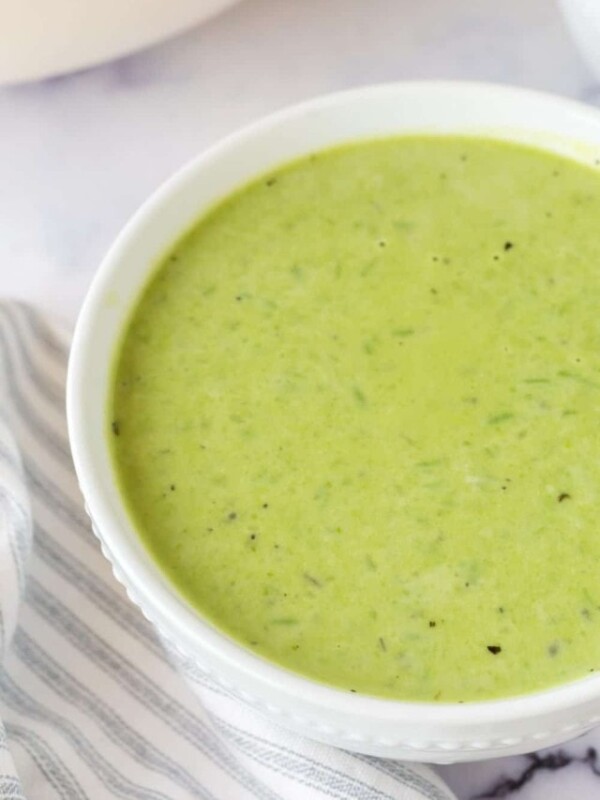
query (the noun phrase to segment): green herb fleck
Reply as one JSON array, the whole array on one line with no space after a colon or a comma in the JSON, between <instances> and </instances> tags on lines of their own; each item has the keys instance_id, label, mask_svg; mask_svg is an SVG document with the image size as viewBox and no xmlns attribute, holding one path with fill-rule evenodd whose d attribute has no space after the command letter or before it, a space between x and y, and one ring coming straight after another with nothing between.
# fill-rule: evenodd
<instances>
[{"instance_id":1,"label":"green herb fleck","mask_svg":"<svg viewBox=\"0 0 600 800\"><path fill-rule=\"evenodd\" d=\"M318 588L322 588L322 582L318 579L312 575L306 572L302 575L305 579L307 581L312 585Z\"/></svg>"},{"instance_id":2,"label":"green herb fleck","mask_svg":"<svg viewBox=\"0 0 600 800\"><path fill-rule=\"evenodd\" d=\"M600 387L598 383L576 373L574 373L568 370L561 370L556 373L560 377L568 378L584 385L590 386L596 388Z\"/></svg>"},{"instance_id":3,"label":"green herb fleck","mask_svg":"<svg viewBox=\"0 0 600 800\"><path fill-rule=\"evenodd\" d=\"M487 422L491 425L495 425L509 420L514 418L514 414L510 412L505 412L493 416L488 418Z\"/></svg>"},{"instance_id":4,"label":"green herb fleck","mask_svg":"<svg viewBox=\"0 0 600 800\"><path fill-rule=\"evenodd\" d=\"M367 401L366 397L363 391L356 385L353 389L353 394L357 402L361 405L366 405Z\"/></svg>"}]
</instances>

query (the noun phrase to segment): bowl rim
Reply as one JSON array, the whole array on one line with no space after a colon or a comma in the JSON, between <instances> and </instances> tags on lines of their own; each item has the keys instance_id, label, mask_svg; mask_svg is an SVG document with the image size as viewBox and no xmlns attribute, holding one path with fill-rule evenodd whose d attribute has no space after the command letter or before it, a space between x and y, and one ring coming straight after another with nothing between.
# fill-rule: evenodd
<instances>
[{"instance_id":1,"label":"bowl rim","mask_svg":"<svg viewBox=\"0 0 600 800\"><path fill-rule=\"evenodd\" d=\"M600 672L531 693L482 701L450 702L404 701L349 692L311 679L257 655L214 626L181 597L174 586L156 581L156 565L150 570L151 555L141 560L119 531L95 471L94 458L89 446L82 399L90 368L87 356L97 314L127 247L143 233L149 219L164 207L183 185L215 159L225 157L239 145L297 117L379 95L404 96L411 93L484 94L500 102L518 98L551 105L556 109L598 125L600 147L600 110L577 101L530 89L480 82L423 80L386 83L327 94L276 111L226 136L186 163L156 189L132 216L111 246L96 273L81 308L75 329L68 365L66 400L69 439L79 484L105 553L111 562L116 576L130 591L130 596L151 620L155 619L151 609L159 609L164 633L169 637L165 624L185 633L189 641L262 684L342 714L391 721L469 726L475 723L520 721L578 706L600 697Z\"/></svg>"}]
</instances>

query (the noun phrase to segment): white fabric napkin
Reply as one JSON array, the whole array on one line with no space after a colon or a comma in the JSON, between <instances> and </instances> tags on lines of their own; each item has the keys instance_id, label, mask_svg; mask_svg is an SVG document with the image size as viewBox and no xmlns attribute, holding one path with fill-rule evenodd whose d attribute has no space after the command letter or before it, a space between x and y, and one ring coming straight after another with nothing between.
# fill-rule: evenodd
<instances>
[{"instance_id":1,"label":"white fabric napkin","mask_svg":"<svg viewBox=\"0 0 600 800\"><path fill-rule=\"evenodd\" d=\"M0 799L5 800L97 800L103 798L235 800L304 800L332 798L363 800L448 800L454 796L429 768L356 755L311 742L277 727L231 697L199 671L180 664L189 680L198 681L201 704L182 678L151 627L117 583L92 534L74 476L65 426L64 397L68 336L34 310L17 303L0 303Z\"/></svg>"}]
</instances>

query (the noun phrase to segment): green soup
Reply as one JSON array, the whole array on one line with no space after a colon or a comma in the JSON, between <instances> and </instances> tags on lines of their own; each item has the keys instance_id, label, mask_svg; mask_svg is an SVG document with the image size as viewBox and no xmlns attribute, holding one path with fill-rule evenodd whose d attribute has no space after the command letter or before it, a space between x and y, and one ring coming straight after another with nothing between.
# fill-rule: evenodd
<instances>
[{"instance_id":1,"label":"green soup","mask_svg":"<svg viewBox=\"0 0 600 800\"><path fill-rule=\"evenodd\" d=\"M600 665L600 171L535 149L486 139L418 136L360 143L302 159L245 187L208 213L163 259L133 311L116 362L109 428L119 485L141 538L176 587L202 615L256 653L306 676L351 691L407 700L472 701L526 693L583 676Z\"/></svg>"}]
</instances>

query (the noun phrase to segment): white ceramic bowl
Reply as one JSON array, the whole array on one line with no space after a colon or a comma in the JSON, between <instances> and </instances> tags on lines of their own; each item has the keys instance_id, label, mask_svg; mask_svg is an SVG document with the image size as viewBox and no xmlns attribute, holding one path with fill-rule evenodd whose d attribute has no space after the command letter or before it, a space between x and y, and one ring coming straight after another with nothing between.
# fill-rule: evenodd
<instances>
[{"instance_id":1,"label":"white ceramic bowl","mask_svg":"<svg viewBox=\"0 0 600 800\"><path fill-rule=\"evenodd\" d=\"M344 141L411 132L484 134L530 143L588 162L600 159L600 112L576 103L523 90L473 84L410 83L363 89L318 99L267 118L226 139L182 169L141 208L118 238L99 270L79 317L71 355L68 383L68 421L75 466L93 524L116 575L165 639L252 705L281 724L310 737L352 750L384 756L439 762L470 760L526 752L566 740L600 723L600 674L546 691L517 698L460 705L398 702L353 694L326 687L265 661L217 630L190 607L163 576L142 545L126 513L113 477L106 433L106 414L111 360L129 311L158 258L209 206L244 182L294 157Z\"/></svg>"},{"instance_id":2,"label":"white ceramic bowl","mask_svg":"<svg viewBox=\"0 0 600 800\"><path fill-rule=\"evenodd\" d=\"M0 84L36 80L88 67L110 59L120 57L173 35L216 14L236 0L0 0Z\"/></svg>"},{"instance_id":3,"label":"white ceramic bowl","mask_svg":"<svg viewBox=\"0 0 600 800\"><path fill-rule=\"evenodd\" d=\"M582 55L598 79L600 79L600 0L558 0L571 33L580 49Z\"/></svg>"}]
</instances>

